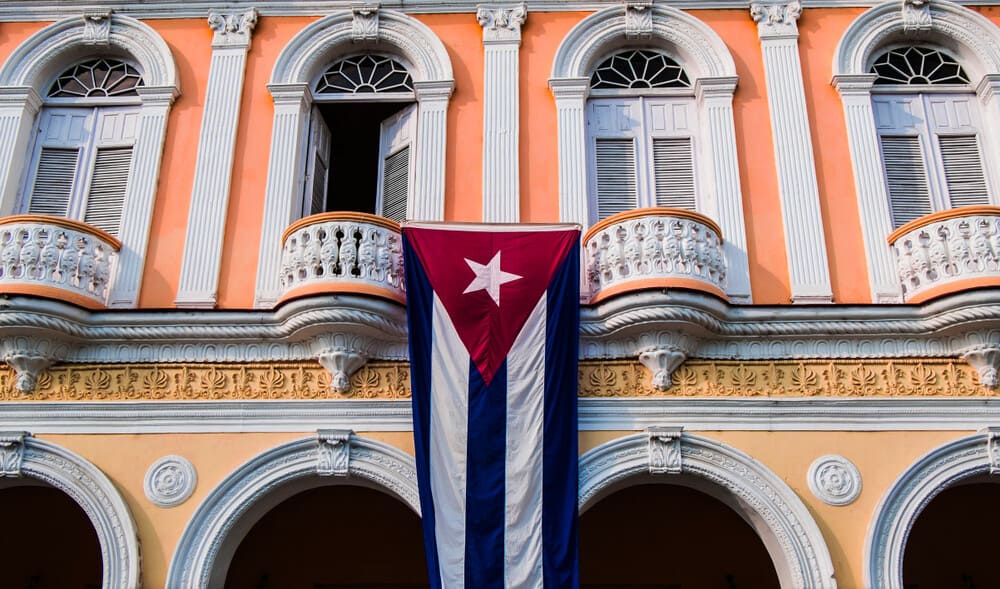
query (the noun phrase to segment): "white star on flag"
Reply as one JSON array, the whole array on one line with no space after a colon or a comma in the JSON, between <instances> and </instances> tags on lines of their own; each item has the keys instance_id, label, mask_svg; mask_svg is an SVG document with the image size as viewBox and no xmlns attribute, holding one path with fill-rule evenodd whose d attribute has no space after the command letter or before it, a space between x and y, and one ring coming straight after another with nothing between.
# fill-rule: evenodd
<instances>
[{"instance_id":1,"label":"white star on flag","mask_svg":"<svg viewBox=\"0 0 1000 589\"><path fill-rule=\"evenodd\" d=\"M499 308L500 304L500 288L503 284L523 278L522 276L500 270L501 251L498 251L488 264L484 265L465 258L466 262L476 275L462 294L466 294L485 289Z\"/></svg>"}]
</instances>

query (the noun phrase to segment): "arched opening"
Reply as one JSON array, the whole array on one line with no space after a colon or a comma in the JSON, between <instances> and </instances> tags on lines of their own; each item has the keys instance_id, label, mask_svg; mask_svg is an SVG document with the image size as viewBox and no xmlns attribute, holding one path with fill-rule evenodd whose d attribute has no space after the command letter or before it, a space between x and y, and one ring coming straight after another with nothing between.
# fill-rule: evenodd
<instances>
[{"instance_id":1,"label":"arched opening","mask_svg":"<svg viewBox=\"0 0 1000 589\"><path fill-rule=\"evenodd\" d=\"M310 489L291 496L270 510L251 528L237 548L229 567L224 587L269 589L302 587L328 589L371 587L415 588L428 586L420 519L405 503L387 494L370 488L350 485L329 485Z\"/></svg>"},{"instance_id":2,"label":"arched opening","mask_svg":"<svg viewBox=\"0 0 1000 589\"><path fill-rule=\"evenodd\" d=\"M1000 586L1000 571L996 566L995 543L991 531L1000 526L1000 515L994 507L1000 497L1000 485L976 477L970 483L956 485L944 490L931 501L919 515L906 542L903 563L903 581L905 589L922 589L944 587L968 589Z\"/></svg>"},{"instance_id":3,"label":"arched opening","mask_svg":"<svg viewBox=\"0 0 1000 589\"><path fill-rule=\"evenodd\" d=\"M706 588L764 588L780 586L776 570L764 544L749 524L724 503L700 491L680 485L660 484L641 484L617 491L602 499L580 516L580 570L581 586L588 589L611 588L669 588L673 589Z\"/></svg>"},{"instance_id":4,"label":"arched opening","mask_svg":"<svg viewBox=\"0 0 1000 589\"><path fill-rule=\"evenodd\" d=\"M0 488L0 504L5 528L9 533L0 534L0 552L3 556L4 567L0 587L41 589L51 587L82 589L95 589L102 586L102 555L97 533L84 510L68 495L56 488L41 483Z\"/></svg>"}]
</instances>

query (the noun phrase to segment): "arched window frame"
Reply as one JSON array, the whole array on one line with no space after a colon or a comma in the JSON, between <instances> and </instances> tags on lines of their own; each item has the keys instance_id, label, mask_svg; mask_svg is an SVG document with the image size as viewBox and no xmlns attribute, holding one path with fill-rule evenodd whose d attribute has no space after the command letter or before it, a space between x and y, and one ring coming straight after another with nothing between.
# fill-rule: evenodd
<instances>
[{"instance_id":1,"label":"arched window frame","mask_svg":"<svg viewBox=\"0 0 1000 589\"><path fill-rule=\"evenodd\" d=\"M980 101L984 142L981 147L987 156L984 161L994 161L1000 152L1000 101L994 98L1000 90L1000 57L993 48L1000 46L1000 29L982 15L947 0L936 0L920 5L891 1L875 6L858 17L847 29L834 54L832 82L840 94L843 104L866 256L872 303L897 303L903 300L891 250L886 241L893 228L883 163L872 103L872 92L877 74L868 73L875 58L885 51L901 43L922 45L940 49L957 58L970 77L971 89ZM992 204L1000 204L998 178L987 169L988 186L992 193Z\"/></svg>"},{"instance_id":2,"label":"arched window frame","mask_svg":"<svg viewBox=\"0 0 1000 589\"><path fill-rule=\"evenodd\" d=\"M256 308L271 308L281 296L280 280L281 234L300 215L305 170L302 164L308 142L308 120L314 99L312 86L321 73L338 59L370 50L381 55L391 55L409 68L413 81L417 110L413 197L409 212L410 218L424 220L444 220L444 178L448 104L454 85L451 63L444 45L426 25L398 11L360 7L354 10L340 11L307 26L290 41L277 60L268 87L275 105L271 147L254 303Z\"/></svg>"},{"instance_id":3,"label":"arched window frame","mask_svg":"<svg viewBox=\"0 0 1000 589\"><path fill-rule=\"evenodd\" d=\"M549 85L556 100L559 155L559 194L560 220L588 227L592 221L589 193L586 121L586 106L590 91L590 77L594 69L604 58L622 48L645 48L662 51L674 58L684 67L692 84L702 135L697 164L702 178L700 211L718 222L725 237L724 247L728 265L726 294L733 303L750 303L751 299L745 225L738 165L732 101L738 79L733 59L722 39L703 22L675 8L656 5L627 4L598 11L578 23L563 40L556 53Z\"/></svg>"},{"instance_id":4,"label":"arched window frame","mask_svg":"<svg viewBox=\"0 0 1000 589\"><path fill-rule=\"evenodd\" d=\"M35 120L43 104L42 98L55 78L72 65L88 58L110 56L133 62L143 74L145 85L137 90L140 104L138 131L123 209L119 238L122 243L117 270L107 306L130 308L137 304L143 271L169 110L179 91L177 70L169 47L152 28L133 18L107 13L89 13L81 16L68 18L41 29L18 46L0 68L0 215L8 215L14 212L26 162L26 155L31 153Z\"/></svg>"}]
</instances>

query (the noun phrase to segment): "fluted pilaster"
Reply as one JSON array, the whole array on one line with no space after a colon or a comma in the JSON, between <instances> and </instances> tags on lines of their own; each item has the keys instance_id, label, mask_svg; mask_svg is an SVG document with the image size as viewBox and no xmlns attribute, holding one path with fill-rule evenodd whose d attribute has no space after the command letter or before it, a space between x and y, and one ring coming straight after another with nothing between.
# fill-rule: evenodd
<instances>
[{"instance_id":1,"label":"fluted pilaster","mask_svg":"<svg viewBox=\"0 0 1000 589\"><path fill-rule=\"evenodd\" d=\"M241 14L211 13L209 23L215 34L199 143L179 286L175 302L178 307L197 308L212 308L216 302L235 147L247 54L252 30L256 23L256 11L251 9Z\"/></svg>"},{"instance_id":2,"label":"fluted pilaster","mask_svg":"<svg viewBox=\"0 0 1000 589\"><path fill-rule=\"evenodd\" d=\"M30 151L31 135L35 117L41 105L41 99L32 87L6 87L0 89L0 216L13 214L15 210L20 181L26 158Z\"/></svg>"},{"instance_id":3,"label":"fluted pilaster","mask_svg":"<svg viewBox=\"0 0 1000 589\"><path fill-rule=\"evenodd\" d=\"M415 82L414 87L419 103L416 163L416 182L413 207L411 218L416 220L439 221L444 219L444 195L447 124L447 110L448 102L454 87L454 81L439 81Z\"/></svg>"},{"instance_id":4,"label":"fluted pilaster","mask_svg":"<svg viewBox=\"0 0 1000 589\"><path fill-rule=\"evenodd\" d=\"M589 78L571 78L569 79L553 79L549 81L549 86L555 98L557 111L559 193L560 221L579 224L586 229L590 223L587 183L587 159L585 133L586 126L585 115L585 103L589 90Z\"/></svg>"},{"instance_id":5,"label":"fluted pilaster","mask_svg":"<svg viewBox=\"0 0 1000 589\"><path fill-rule=\"evenodd\" d=\"M751 16L757 22L763 57L773 139L791 288L791 301L799 303L832 303L832 290L815 166L798 46L797 20L801 11L800 2L795 1L778 3L756 2L751 4Z\"/></svg>"}]
</instances>

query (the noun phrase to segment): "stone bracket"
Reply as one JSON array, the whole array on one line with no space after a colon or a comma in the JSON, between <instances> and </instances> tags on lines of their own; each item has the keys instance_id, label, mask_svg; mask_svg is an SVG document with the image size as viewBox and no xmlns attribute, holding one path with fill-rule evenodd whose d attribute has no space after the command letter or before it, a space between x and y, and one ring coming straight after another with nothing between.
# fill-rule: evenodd
<instances>
[{"instance_id":1,"label":"stone bracket","mask_svg":"<svg viewBox=\"0 0 1000 589\"><path fill-rule=\"evenodd\" d=\"M351 387L350 377L366 363L367 358L364 354L344 349L336 349L318 353L318 361L331 375L330 389L342 395L347 393Z\"/></svg>"},{"instance_id":2,"label":"stone bracket","mask_svg":"<svg viewBox=\"0 0 1000 589\"><path fill-rule=\"evenodd\" d=\"M102 10L90 10L83 13L84 28L83 35L85 44L99 46L108 46L110 43L110 37L112 21L112 12L109 8Z\"/></svg>"},{"instance_id":3,"label":"stone bracket","mask_svg":"<svg viewBox=\"0 0 1000 589\"><path fill-rule=\"evenodd\" d=\"M681 449L682 427L653 426L645 429L648 439L648 447L649 469L650 474L680 474L682 470L682 454Z\"/></svg>"},{"instance_id":4,"label":"stone bracket","mask_svg":"<svg viewBox=\"0 0 1000 589\"><path fill-rule=\"evenodd\" d=\"M921 31L929 31L932 27L932 18L930 10L930 0L903 0L902 5L902 18L904 25L903 29L906 33Z\"/></svg>"},{"instance_id":5,"label":"stone bracket","mask_svg":"<svg viewBox=\"0 0 1000 589\"><path fill-rule=\"evenodd\" d=\"M35 390L38 376L54 363L54 359L46 356L34 354L6 354L3 358L11 368L13 368L17 375L15 386L16 390L22 393L30 393Z\"/></svg>"},{"instance_id":6,"label":"stone bracket","mask_svg":"<svg viewBox=\"0 0 1000 589\"><path fill-rule=\"evenodd\" d=\"M318 446L316 471L319 476L328 476L345 477L349 476L350 448L350 440L355 432L348 430L318 430L317 434L318 440Z\"/></svg>"},{"instance_id":7,"label":"stone bracket","mask_svg":"<svg viewBox=\"0 0 1000 589\"><path fill-rule=\"evenodd\" d=\"M989 474L994 475L1000 474L1000 427L990 427L980 430L987 436L987 458L989 462Z\"/></svg>"},{"instance_id":8,"label":"stone bracket","mask_svg":"<svg viewBox=\"0 0 1000 589\"><path fill-rule=\"evenodd\" d=\"M652 373L652 386L660 392L668 390L671 385L671 374L688 358L688 353L682 349L671 346L643 351L639 354L638 361Z\"/></svg>"},{"instance_id":9,"label":"stone bracket","mask_svg":"<svg viewBox=\"0 0 1000 589\"><path fill-rule=\"evenodd\" d=\"M14 478L18 478L22 476L22 470L24 447L24 438L31 435L27 432L0 432L0 477Z\"/></svg>"},{"instance_id":10,"label":"stone bracket","mask_svg":"<svg viewBox=\"0 0 1000 589\"><path fill-rule=\"evenodd\" d=\"M352 39L355 43L369 41L377 41L379 37L379 15L380 3L360 3L351 5L351 9L353 14L352 33Z\"/></svg>"},{"instance_id":11,"label":"stone bracket","mask_svg":"<svg viewBox=\"0 0 1000 589\"><path fill-rule=\"evenodd\" d=\"M625 13L626 39L651 39L653 30L653 19L652 14L653 2L649 0L630 0L625 2Z\"/></svg>"},{"instance_id":12,"label":"stone bracket","mask_svg":"<svg viewBox=\"0 0 1000 589\"><path fill-rule=\"evenodd\" d=\"M987 346L975 347L964 352L962 356L978 373L980 383L985 387L992 388L996 388L1000 382L1000 378L998 378L998 370L1000 370L1000 345L989 345Z\"/></svg>"}]
</instances>

